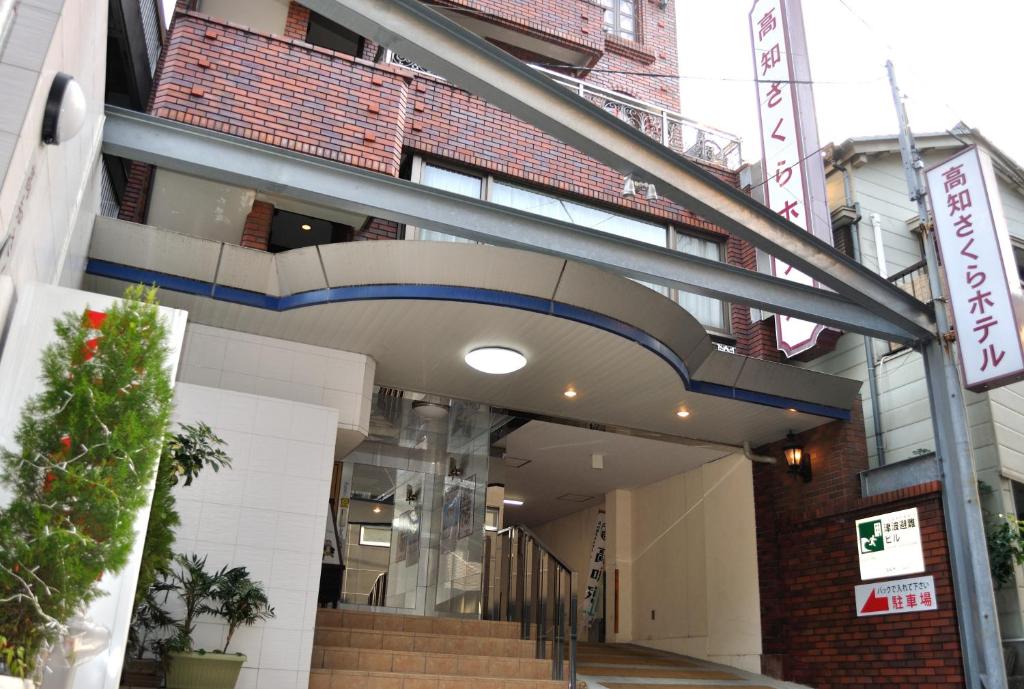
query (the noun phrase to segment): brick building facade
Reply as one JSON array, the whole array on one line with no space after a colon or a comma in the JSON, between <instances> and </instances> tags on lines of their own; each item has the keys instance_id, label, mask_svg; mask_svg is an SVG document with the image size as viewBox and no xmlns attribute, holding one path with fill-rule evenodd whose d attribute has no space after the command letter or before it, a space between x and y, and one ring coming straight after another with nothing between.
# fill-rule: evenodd
<instances>
[{"instance_id":1,"label":"brick building facade","mask_svg":"<svg viewBox=\"0 0 1024 689\"><path fill-rule=\"evenodd\" d=\"M292 1L279 35L257 31L238 21L209 16L181 2L173 19L149 109L154 115L396 177L406 176L411 156L442 162L648 221L664 223L722 243L722 259L735 266L757 269L754 248L671 201L622 196L622 175L439 77L381 61L378 46L363 40L357 57L307 43L311 12ZM793 480L782 466L755 465L754 477L765 672L820 687L894 686L945 689L963 684L957 628L939 485L925 485L890 495L862 498L857 474L867 468L863 421L857 414L850 422L836 422L811 431L803 439L814 460L815 482L806 485ZM438 0L438 6L581 55L581 62L558 70L593 85L671 110L678 108L678 79L663 77L678 74L675 9L652 0L635 0L635 40L629 40L604 32L602 4L588 0L551 3L493 0ZM917 505L925 528L927 573L936 577L941 609L919 615L857 619L853 607L853 586L859 582L851 530L856 517ZM752 322L748 307L731 306L726 322L738 354L779 361L771 320ZM121 218L144 223L151 168L134 165L121 206ZM274 206L258 199L247 217L240 244L267 250ZM402 239L403 226L371 217L352 234L355 240ZM734 186L740 184L736 170L699 160L711 172ZM510 44L509 50L552 68L544 56ZM779 456L781 447L766 447L761 452Z\"/></svg>"}]
</instances>

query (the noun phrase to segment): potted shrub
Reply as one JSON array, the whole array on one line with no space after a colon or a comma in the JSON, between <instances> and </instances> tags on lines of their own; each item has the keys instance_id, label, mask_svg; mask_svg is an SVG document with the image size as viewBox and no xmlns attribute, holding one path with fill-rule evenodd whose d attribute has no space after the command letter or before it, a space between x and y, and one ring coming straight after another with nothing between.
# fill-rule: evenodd
<instances>
[{"instance_id":1,"label":"potted shrub","mask_svg":"<svg viewBox=\"0 0 1024 689\"><path fill-rule=\"evenodd\" d=\"M173 625L174 621L161 607L156 598L165 584L156 582L158 577L167 575L174 556L172 549L175 527L181 523L176 508L174 489L182 478L182 486L189 486L204 468L209 468L216 472L223 467L231 467L231 460L221 447L224 443L207 424L200 422L195 424L182 424L177 433L167 435L159 462L149 519L140 567L133 617L130 628L128 649L123 674L123 683L132 686L160 686L160 662L156 658L156 651L149 639L159 630Z\"/></svg>"},{"instance_id":2,"label":"potted shrub","mask_svg":"<svg viewBox=\"0 0 1024 689\"><path fill-rule=\"evenodd\" d=\"M168 577L169 590L178 594L184 605L184 616L177 624L177 634L166 643L163 654L166 665L166 688L171 689L225 689L234 687L246 656L227 652L232 636L240 626L247 626L275 616L261 583L252 581L245 567L223 568L212 575L205 570L206 557L177 555L175 561L179 568ZM228 624L225 646L219 651L194 650L193 635L197 618L202 615L214 615L222 617Z\"/></svg>"},{"instance_id":3,"label":"potted shrub","mask_svg":"<svg viewBox=\"0 0 1024 689\"><path fill-rule=\"evenodd\" d=\"M9 644L5 636L0 636L0 689L24 689L32 686L29 680L25 679L28 668L24 646L16 646Z\"/></svg>"},{"instance_id":4,"label":"potted shrub","mask_svg":"<svg viewBox=\"0 0 1024 689\"><path fill-rule=\"evenodd\" d=\"M150 500L149 489L169 421L172 394L167 364L166 328L156 308L155 291L139 287L127 290L124 300L102 313L90 310L65 316L54 323L57 338L42 354L42 391L25 403L15 437L17 447L0 450L0 478L11 496L11 501L0 513L0 636L5 637L1 673L19 678L40 678L49 650L56 648L74 616L84 614L89 603L101 594L99 580L124 568L135 541L134 523L137 511Z\"/></svg>"}]
</instances>

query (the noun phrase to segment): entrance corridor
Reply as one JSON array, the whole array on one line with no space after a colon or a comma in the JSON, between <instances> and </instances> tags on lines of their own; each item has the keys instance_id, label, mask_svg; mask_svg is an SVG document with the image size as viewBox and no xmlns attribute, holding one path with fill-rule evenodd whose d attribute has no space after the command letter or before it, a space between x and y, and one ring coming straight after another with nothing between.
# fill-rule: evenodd
<instances>
[{"instance_id":1,"label":"entrance corridor","mask_svg":"<svg viewBox=\"0 0 1024 689\"><path fill-rule=\"evenodd\" d=\"M577 668L578 686L593 689L677 689L692 687L707 689L791 689L800 686L713 663L629 644L578 643L577 652Z\"/></svg>"}]
</instances>

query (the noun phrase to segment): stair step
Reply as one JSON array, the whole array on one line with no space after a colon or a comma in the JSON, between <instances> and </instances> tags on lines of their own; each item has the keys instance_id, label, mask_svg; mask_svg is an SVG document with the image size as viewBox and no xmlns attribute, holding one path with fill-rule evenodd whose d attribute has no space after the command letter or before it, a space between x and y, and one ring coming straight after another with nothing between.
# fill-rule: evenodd
<instances>
[{"instance_id":1,"label":"stair step","mask_svg":"<svg viewBox=\"0 0 1024 689\"><path fill-rule=\"evenodd\" d=\"M321 670L311 670L309 689L565 689L567 682L563 681L520 678L515 679L474 676L433 675L423 674L413 675L391 672L371 672L352 670Z\"/></svg>"},{"instance_id":2,"label":"stair step","mask_svg":"<svg viewBox=\"0 0 1024 689\"><path fill-rule=\"evenodd\" d=\"M372 613L323 608L317 610L317 628L360 629L378 631L398 631L444 635L481 637L488 638L518 639L520 627L517 622L489 621L470 619L429 617L412 615Z\"/></svg>"},{"instance_id":3,"label":"stair step","mask_svg":"<svg viewBox=\"0 0 1024 689\"><path fill-rule=\"evenodd\" d=\"M328 648L313 646L312 669L353 670L372 672L390 672L416 675L489 677L494 678L513 678L546 680L551 678L552 664L551 659L543 659L415 652L350 648Z\"/></svg>"},{"instance_id":4,"label":"stair step","mask_svg":"<svg viewBox=\"0 0 1024 689\"><path fill-rule=\"evenodd\" d=\"M514 658L534 658L536 649L535 641L527 640L395 631L378 631L361 629L334 628L321 626L316 629L313 643L321 647L341 648L361 648L383 650L507 657Z\"/></svg>"}]
</instances>

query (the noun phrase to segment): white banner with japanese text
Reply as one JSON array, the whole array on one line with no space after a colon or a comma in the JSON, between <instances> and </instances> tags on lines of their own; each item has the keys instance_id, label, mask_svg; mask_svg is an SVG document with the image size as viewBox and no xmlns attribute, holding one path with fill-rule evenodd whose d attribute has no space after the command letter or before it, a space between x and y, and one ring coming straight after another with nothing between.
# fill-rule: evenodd
<instances>
[{"instance_id":1,"label":"white banner with japanese text","mask_svg":"<svg viewBox=\"0 0 1024 689\"><path fill-rule=\"evenodd\" d=\"M586 585L584 591L584 601L583 605L584 617L584 628L588 628L598 616L598 606L600 599L600 587L604 572L606 544L606 516L604 511L599 511L595 524L595 531Z\"/></svg>"},{"instance_id":2,"label":"white banner with japanese text","mask_svg":"<svg viewBox=\"0 0 1024 689\"><path fill-rule=\"evenodd\" d=\"M824 179L824 169L820 156L808 57L799 0L755 0L749 15L760 123L766 205L801 228L832 245L832 232ZM816 345L824 326L784 315L776 315L775 322L778 348L790 358ZM818 286L816 281L776 257L771 257L771 269L775 276L810 286Z\"/></svg>"},{"instance_id":3,"label":"white banner with japanese text","mask_svg":"<svg viewBox=\"0 0 1024 689\"><path fill-rule=\"evenodd\" d=\"M971 391L982 391L1024 379L1024 299L992 164L987 154L972 146L926 172L927 184L957 338L964 386Z\"/></svg>"}]
</instances>

